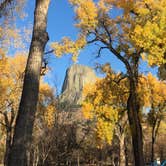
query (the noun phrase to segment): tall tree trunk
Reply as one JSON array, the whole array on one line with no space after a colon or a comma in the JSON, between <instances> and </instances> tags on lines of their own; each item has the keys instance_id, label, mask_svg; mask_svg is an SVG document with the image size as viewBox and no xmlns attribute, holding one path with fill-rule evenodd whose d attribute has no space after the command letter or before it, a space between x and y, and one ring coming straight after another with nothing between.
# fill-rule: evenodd
<instances>
[{"instance_id":1,"label":"tall tree trunk","mask_svg":"<svg viewBox=\"0 0 166 166\"><path fill-rule=\"evenodd\" d=\"M27 156L29 152L32 139L32 134L35 116L37 105L38 98L39 84L41 68L43 55L46 43L47 43L48 39L48 35L46 31L47 19L47 14L50 1L51 0L36 0L36 3L34 17L34 21L33 34L30 49L26 68L22 95L15 127L13 141L11 149L11 152L9 156L8 166L27 166Z\"/></svg>"},{"instance_id":2,"label":"tall tree trunk","mask_svg":"<svg viewBox=\"0 0 166 166\"><path fill-rule=\"evenodd\" d=\"M128 152L127 139L129 138L125 138L124 147L125 145L125 166L128 166L129 164L129 159ZM131 159L131 156L130 157Z\"/></svg>"},{"instance_id":3,"label":"tall tree trunk","mask_svg":"<svg viewBox=\"0 0 166 166\"><path fill-rule=\"evenodd\" d=\"M125 132L128 125L127 120L128 122L127 112L125 113L121 113L119 114L119 118L117 128L117 130L115 130L116 136L118 137L119 141L119 166L125 166L126 164L126 148L125 144L126 132Z\"/></svg>"},{"instance_id":4,"label":"tall tree trunk","mask_svg":"<svg viewBox=\"0 0 166 166\"><path fill-rule=\"evenodd\" d=\"M135 166L144 166L143 148L142 128L139 115L139 109L140 109L137 92L137 77L133 78L129 78L130 86L130 92L129 97L127 103L128 116L130 127L132 139L133 148L134 154Z\"/></svg>"},{"instance_id":5,"label":"tall tree trunk","mask_svg":"<svg viewBox=\"0 0 166 166\"><path fill-rule=\"evenodd\" d=\"M160 126L161 118L162 117L159 117L156 115L155 119L152 126L152 132L151 141L152 139L151 148L151 162L154 162L154 152L155 154L154 150L154 146L158 132L159 126ZM155 112L154 113L155 115Z\"/></svg>"},{"instance_id":6,"label":"tall tree trunk","mask_svg":"<svg viewBox=\"0 0 166 166\"><path fill-rule=\"evenodd\" d=\"M119 141L119 147L120 153L119 162L119 166L125 166L126 164L126 160L125 156L126 158L125 153L125 135L124 132L121 136L120 140Z\"/></svg>"},{"instance_id":7,"label":"tall tree trunk","mask_svg":"<svg viewBox=\"0 0 166 166\"><path fill-rule=\"evenodd\" d=\"M11 148L12 135L10 134L12 134L11 131L11 127L7 127L6 130L6 147L4 159L4 166L7 166L8 164L8 158Z\"/></svg>"},{"instance_id":8,"label":"tall tree trunk","mask_svg":"<svg viewBox=\"0 0 166 166\"><path fill-rule=\"evenodd\" d=\"M11 149L12 137L13 139L12 134L12 128L14 121L15 117L14 110L12 107L10 113L11 113L9 117L7 113L4 113L4 117L6 126L5 125L6 131L6 146L4 158L4 166L7 166L8 164L8 159Z\"/></svg>"},{"instance_id":9,"label":"tall tree trunk","mask_svg":"<svg viewBox=\"0 0 166 166\"><path fill-rule=\"evenodd\" d=\"M77 158L77 166L80 166L80 155L78 151Z\"/></svg>"},{"instance_id":10,"label":"tall tree trunk","mask_svg":"<svg viewBox=\"0 0 166 166\"><path fill-rule=\"evenodd\" d=\"M153 134L152 133L152 137L151 150L151 161L153 164L154 160L154 147L155 139Z\"/></svg>"}]
</instances>

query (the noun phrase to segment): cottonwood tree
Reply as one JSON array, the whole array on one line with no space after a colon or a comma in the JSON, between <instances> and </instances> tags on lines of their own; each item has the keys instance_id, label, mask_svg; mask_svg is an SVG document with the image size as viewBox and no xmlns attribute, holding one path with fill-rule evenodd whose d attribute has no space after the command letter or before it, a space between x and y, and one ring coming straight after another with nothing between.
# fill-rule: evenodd
<instances>
[{"instance_id":1,"label":"cottonwood tree","mask_svg":"<svg viewBox=\"0 0 166 166\"><path fill-rule=\"evenodd\" d=\"M8 14L7 13L6 11L8 10L6 9L10 7L11 9L12 7L15 8L15 5L12 4L16 2L16 0L2 0L4 1L0 2L0 13L1 11L0 15L1 17Z\"/></svg>"},{"instance_id":2,"label":"cottonwood tree","mask_svg":"<svg viewBox=\"0 0 166 166\"><path fill-rule=\"evenodd\" d=\"M126 73L129 83L129 96L127 102L128 117L129 121L132 138L135 162L136 166L144 165L142 131L141 121L139 116L140 110L140 105L138 97L137 90L139 78L139 67L142 57L149 61L149 65L155 64L159 64L158 61L153 61L160 52L161 57L164 57L165 42L160 43L156 43L152 42L156 40L158 42L158 36L159 36L163 39L165 35L160 36L165 30L163 22L165 21L165 1L146 1L133 1L131 0L127 1L103 0L97 1L87 0L89 1L81 0L70 0L71 4L75 7L77 26L80 30L79 38L74 42L68 38L63 38L62 43L53 43L51 47L55 48L55 54L60 57L62 54L69 53L73 54L73 59L77 58L79 51L82 48L87 44L97 43L99 46L99 50L98 55L101 55L102 50L106 49L110 51L110 56L114 56L124 65L126 69ZM152 41L153 30L152 25L158 22L154 26L158 27L154 31L157 31L157 34ZM118 16L112 16L113 10L118 10L119 12ZM160 14L155 15L153 12L153 7L157 13L162 12L162 16L160 18ZM155 49L156 45L155 55L150 49L151 48ZM146 31L140 31L140 28L144 28L145 27ZM140 33L146 36L139 36ZM162 51L159 49L162 44ZM161 61L164 61L164 58L161 58ZM145 37L148 42L145 42ZM156 5L160 6L158 9ZM158 25L160 22L162 26ZM145 43L150 45L146 46ZM161 29L162 33L160 33Z\"/></svg>"},{"instance_id":3,"label":"cottonwood tree","mask_svg":"<svg viewBox=\"0 0 166 166\"><path fill-rule=\"evenodd\" d=\"M147 119L149 124L151 128L151 160L153 163L154 159L154 147L160 126L161 123L164 118L165 111L166 107L166 84L164 81L160 81L155 77L151 75L153 74L148 74L145 78L145 76L141 78L141 84L144 85L139 88L139 92L144 96L140 97L140 101L141 99L144 106L149 108L149 111L147 115Z\"/></svg>"},{"instance_id":4,"label":"cottonwood tree","mask_svg":"<svg viewBox=\"0 0 166 166\"><path fill-rule=\"evenodd\" d=\"M20 35L21 30L18 30L15 25L15 16L18 14L23 15L22 10L24 5L24 0L22 0L19 2L15 0L5 0L0 2L0 34L1 32L0 39L0 45L1 43L0 52L0 68L1 72L0 77L0 92L1 90L0 110L1 126L3 126L5 135L5 150L4 165L7 165L8 157L12 140L13 127L17 108L21 91L22 84L21 80L23 77L24 63L26 59L25 56L21 56L21 53L13 58L7 56L7 52L9 51L9 48L16 48L19 44L20 48L24 45L20 45L21 33ZM4 30L7 33L3 33ZM11 40L15 42L10 42ZM25 34L24 32L25 36L28 36Z\"/></svg>"},{"instance_id":5,"label":"cottonwood tree","mask_svg":"<svg viewBox=\"0 0 166 166\"><path fill-rule=\"evenodd\" d=\"M127 80L123 75L119 73L119 74L114 73L112 69L110 68L109 64L104 64L106 65L102 66L102 71L106 72L106 77L97 81L94 85L89 86L85 87L83 93L85 97L85 101L83 102L82 109L85 117L91 120L95 125L98 142L104 144L102 143L107 143L111 145L113 142L113 136L117 136L119 143L119 163L121 166L125 165L126 161L125 154L125 140L128 123L126 122L128 121L127 116L127 100L129 92L128 91L128 86Z\"/></svg>"},{"instance_id":6,"label":"cottonwood tree","mask_svg":"<svg viewBox=\"0 0 166 166\"><path fill-rule=\"evenodd\" d=\"M17 28L16 24L16 20L24 18L25 14L24 9L23 11L25 4L25 0L2 0L0 3L0 42L1 46L0 47L4 49L6 56L9 51L10 51L11 47L14 51L16 53L18 48L20 53L20 49L21 51L25 51L25 42L27 42L27 38L29 41L29 38L25 31L28 32L30 28L26 27L26 31L24 28ZM3 33L4 32L6 33ZM11 55L11 52L10 53Z\"/></svg>"},{"instance_id":7,"label":"cottonwood tree","mask_svg":"<svg viewBox=\"0 0 166 166\"><path fill-rule=\"evenodd\" d=\"M10 152L10 149L12 144L15 121L18 110L19 103L21 96L23 80L25 68L27 57L23 55L18 54L13 57L3 57L0 61L0 72L1 70L0 79L0 89L1 93L0 98L0 120L1 130L6 139L5 146L4 161L4 165L7 165L8 160L8 156ZM55 110L55 100L52 88L47 84L42 81L42 79L41 78L40 84L39 95L38 112L36 116L38 117L40 116L44 118L47 125L50 126L54 124L54 120L55 120L54 116Z\"/></svg>"},{"instance_id":8,"label":"cottonwood tree","mask_svg":"<svg viewBox=\"0 0 166 166\"><path fill-rule=\"evenodd\" d=\"M24 79L22 95L15 127L13 140L11 148L11 152L9 156L8 165L11 166L26 166L27 164L28 157L27 157L30 150L30 147L32 139L32 131L34 123L35 115L37 107L38 96L39 88L39 83L41 70L42 62L44 51L45 46L48 40L48 35L46 31L47 21L47 15L48 9L50 2L50 0L36 0L34 16L34 20L33 33L30 47L29 52L27 64L25 71L25 77Z\"/></svg>"},{"instance_id":9,"label":"cottonwood tree","mask_svg":"<svg viewBox=\"0 0 166 166\"><path fill-rule=\"evenodd\" d=\"M3 64L3 68L4 72L1 73L0 82L0 87L2 95L1 94L0 101L0 116L1 120L0 124L5 128L5 133L6 141L5 146L6 144L5 150L4 165L7 165L8 160L8 156L10 151L12 141L14 122L15 124L15 119L17 112L19 102L21 94L22 86L23 75L25 67L26 57L26 56L21 55L17 55L13 57L9 57L5 59L6 63L4 61Z\"/></svg>"},{"instance_id":10,"label":"cottonwood tree","mask_svg":"<svg viewBox=\"0 0 166 166\"><path fill-rule=\"evenodd\" d=\"M50 153L55 147L53 144L53 140L55 136L55 132L53 132L53 128L55 123L56 105L56 104L57 101L55 97L53 88L52 88L46 83L45 83L41 80L40 84L39 93L39 98L37 110L33 132L33 142L31 148L29 163L31 165L36 166L39 164L44 165L46 160L49 158L50 154Z\"/></svg>"},{"instance_id":11,"label":"cottonwood tree","mask_svg":"<svg viewBox=\"0 0 166 166\"><path fill-rule=\"evenodd\" d=\"M121 165L125 165L125 134L129 132L127 132L127 100L129 93L129 86L128 81L123 75L119 74L115 74L111 69L108 64L107 64L102 67L106 73L106 77L97 81L94 85L88 86L84 88L85 101L83 103L83 107L82 107L84 114L86 118L90 119L96 123L96 131L99 139L104 140L111 144L113 142L108 138L114 133L119 139L119 152L120 150L119 163ZM139 80L138 93L138 97L140 101L140 107L141 111L139 115L141 118L141 122L144 117L143 113L143 109L148 108L149 110L148 117L148 121L151 127L151 160L154 161L154 144L156 140L161 121L164 119L164 113L166 106L165 93L166 85L164 81L160 81L150 73L146 76L140 74ZM108 107L113 106L116 111L117 111L115 115L109 108L109 113L103 108L104 106ZM118 114L118 119L116 119L116 114ZM110 129L108 124L110 124ZM106 126L103 124L107 124Z\"/></svg>"}]
</instances>

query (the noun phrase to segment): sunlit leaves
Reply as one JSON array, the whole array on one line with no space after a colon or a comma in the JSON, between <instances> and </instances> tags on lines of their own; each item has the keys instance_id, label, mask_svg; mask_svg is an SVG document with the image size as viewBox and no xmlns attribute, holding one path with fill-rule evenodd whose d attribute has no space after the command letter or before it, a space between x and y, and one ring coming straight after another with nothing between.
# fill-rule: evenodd
<instances>
[{"instance_id":1,"label":"sunlit leaves","mask_svg":"<svg viewBox=\"0 0 166 166\"><path fill-rule=\"evenodd\" d=\"M45 125L49 128L52 128L55 123L55 119L56 107L55 103L56 101L54 97L54 92L53 94L54 90L46 83L44 83L41 79L39 93L39 98L38 111L37 113L43 121Z\"/></svg>"},{"instance_id":2,"label":"sunlit leaves","mask_svg":"<svg viewBox=\"0 0 166 166\"><path fill-rule=\"evenodd\" d=\"M17 109L19 101L20 93L21 95L22 82L24 74L26 59L26 57L22 55L17 55L14 57L5 57L5 60L1 59L2 62L3 60L3 65L1 69L2 71L0 77L0 86L1 91L0 96L1 100L0 101L0 105L3 106L4 110L5 110L8 104L12 103L13 108L16 109Z\"/></svg>"},{"instance_id":3,"label":"sunlit leaves","mask_svg":"<svg viewBox=\"0 0 166 166\"><path fill-rule=\"evenodd\" d=\"M71 54L72 56L73 61L77 61L77 57L79 53L80 50L85 46L86 42L85 37L83 36L81 36L74 42L70 39L66 37L64 37L60 43L56 42L52 43L52 47L54 50L55 55L58 57L62 56L64 54Z\"/></svg>"},{"instance_id":4,"label":"sunlit leaves","mask_svg":"<svg viewBox=\"0 0 166 166\"><path fill-rule=\"evenodd\" d=\"M6 58L5 53L2 49L1 51L0 66L0 116L1 122L5 122L4 121L3 113L7 113L10 120L10 117L11 109L13 109L16 115L17 113L20 100L22 89L25 67L27 59L27 57L23 55L19 54L18 54L13 57L7 57ZM41 80L40 84L39 101L38 107L39 111L44 112L43 115L43 120L44 118L46 124L50 127L54 122L55 105L54 104L55 101L53 92L54 92L50 86Z\"/></svg>"},{"instance_id":5,"label":"sunlit leaves","mask_svg":"<svg viewBox=\"0 0 166 166\"><path fill-rule=\"evenodd\" d=\"M146 57L148 61L149 65L160 65L166 63L165 55L166 49L166 43L165 45L166 37L166 4L164 0L158 1L151 0L144 2L138 1L135 6L135 12L137 13L135 17L135 23L133 33L131 33L131 38L135 43L137 47L143 48L146 53Z\"/></svg>"},{"instance_id":6,"label":"sunlit leaves","mask_svg":"<svg viewBox=\"0 0 166 166\"><path fill-rule=\"evenodd\" d=\"M5 49L6 52L9 52L10 49L10 54L14 55L21 51L27 53L27 49L28 45L27 43L29 43L31 34L32 27L29 25L18 27L16 20L25 17L25 11L22 9L24 9L26 0L14 0L10 1L6 1L0 2L0 9L1 7L0 14L0 42L1 48Z\"/></svg>"},{"instance_id":7,"label":"sunlit leaves","mask_svg":"<svg viewBox=\"0 0 166 166\"><path fill-rule=\"evenodd\" d=\"M78 20L78 24L76 24L77 27L88 30L94 29L96 26L98 21L97 20L97 8L95 4L92 0L77 0L79 1L74 0L70 0L70 2L77 8L75 9L76 15L76 19Z\"/></svg>"},{"instance_id":8,"label":"sunlit leaves","mask_svg":"<svg viewBox=\"0 0 166 166\"><path fill-rule=\"evenodd\" d=\"M80 36L85 36L83 40L88 39L87 43L100 42L105 45L113 45L117 52L121 53L128 59L134 58L135 54L144 53L144 60L146 60L150 66L159 65L159 66L165 64L166 62L165 54L166 50L166 4L165 0L152 0L140 1L126 0L128 1L120 0L100 0L96 1L88 0L70 0L70 3L74 6L76 15L76 26L79 28ZM71 51L69 48L74 47L70 45L76 42L69 41L71 42L66 42L62 41L63 46L69 44L68 51L58 51L62 49L56 42L56 47L52 47L57 49L57 55L67 54L69 53L74 55L73 57L77 56L79 52L77 49ZM118 15L112 17L112 13L117 9ZM139 57L142 58L141 54Z\"/></svg>"},{"instance_id":9,"label":"sunlit leaves","mask_svg":"<svg viewBox=\"0 0 166 166\"><path fill-rule=\"evenodd\" d=\"M147 76L144 76L140 77L138 89L138 92L140 100L142 106L151 108L153 104L153 108L160 109L158 108L166 103L166 83L163 81L158 80L156 77L149 73Z\"/></svg>"},{"instance_id":10,"label":"sunlit leaves","mask_svg":"<svg viewBox=\"0 0 166 166\"><path fill-rule=\"evenodd\" d=\"M126 110L126 103L128 95L128 90L127 86L126 79L120 81L121 77L122 78L120 74L115 74L111 69L108 63L102 67L102 71L106 73L106 77L102 79L97 80L95 84L90 86L89 85L85 86L83 94L85 95L85 100L82 104L83 106L82 108L85 118L92 120L96 125L96 134L98 139L100 143L102 142L106 142L111 144L116 123L117 123L118 119L119 113Z\"/></svg>"},{"instance_id":11,"label":"sunlit leaves","mask_svg":"<svg viewBox=\"0 0 166 166\"><path fill-rule=\"evenodd\" d=\"M97 138L101 141L105 141L111 143L112 138L114 131L114 129L120 115L127 110L127 101L129 93L129 86L128 79L123 76L123 75L114 73L108 63L102 67L102 71L106 73L106 77L97 81L94 85L89 85L84 88L84 94L86 97L82 108L85 118L89 119L95 122L96 126L96 132ZM149 110L155 109L157 115L162 114L164 109L166 108L166 85L164 81L159 80L151 74L139 76L137 93L138 95L140 107L140 114L142 117L142 110L145 108Z\"/></svg>"}]
</instances>

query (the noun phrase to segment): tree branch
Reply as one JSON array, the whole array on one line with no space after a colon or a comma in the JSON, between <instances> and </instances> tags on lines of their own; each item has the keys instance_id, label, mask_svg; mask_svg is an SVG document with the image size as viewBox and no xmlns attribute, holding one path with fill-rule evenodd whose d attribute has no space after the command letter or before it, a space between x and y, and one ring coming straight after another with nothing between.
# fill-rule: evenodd
<instances>
[{"instance_id":1,"label":"tree branch","mask_svg":"<svg viewBox=\"0 0 166 166\"><path fill-rule=\"evenodd\" d=\"M87 44L90 44L97 41L102 42L105 46L106 44L105 48L107 48L122 62L123 62L126 67L126 68L130 75L133 75L131 67L128 61L118 52L112 47L112 43L111 43L112 41L110 37L109 42L104 40L103 38L98 35L99 34L96 28L95 31L96 32L89 32L89 34L91 34L95 35L95 38L92 40L87 42ZM109 37L110 35L110 34L107 28L105 27L106 32Z\"/></svg>"},{"instance_id":2,"label":"tree branch","mask_svg":"<svg viewBox=\"0 0 166 166\"><path fill-rule=\"evenodd\" d=\"M102 22L103 26L109 38L109 42L111 43L112 41L111 35L109 31L104 22L103 20Z\"/></svg>"},{"instance_id":3,"label":"tree branch","mask_svg":"<svg viewBox=\"0 0 166 166\"><path fill-rule=\"evenodd\" d=\"M92 43L98 41L97 36L95 39L88 41L87 40L87 44L91 44Z\"/></svg>"},{"instance_id":4,"label":"tree branch","mask_svg":"<svg viewBox=\"0 0 166 166\"><path fill-rule=\"evenodd\" d=\"M113 45L110 45L109 48L112 53L122 62L123 62L126 67L128 72L129 72L130 75L133 75L131 67L128 61L119 53L111 46Z\"/></svg>"},{"instance_id":5,"label":"tree branch","mask_svg":"<svg viewBox=\"0 0 166 166\"><path fill-rule=\"evenodd\" d=\"M6 127L7 129L8 126L2 122L0 120L0 125L2 125Z\"/></svg>"},{"instance_id":6,"label":"tree branch","mask_svg":"<svg viewBox=\"0 0 166 166\"><path fill-rule=\"evenodd\" d=\"M108 47L100 47L98 51L98 53L97 57L100 57L101 55L101 51L104 49L108 49Z\"/></svg>"},{"instance_id":7,"label":"tree branch","mask_svg":"<svg viewBox=\"0 0 166 166\"><path fill-rule=\"evenodd\" d=\"M117 84L118 84L124 79L128 77L126 74L122 76L117 80L112 80Z\"/></svg>"},{"instance_id":8,"label":"tree branch","mask_svg":"<svg viewBox=\"0 0 166 166\"><path fill-rule=\"evenodd\" d=\"M8 5L12 3L12 1L15 1L13 0L5 0L1 3L0 4L0 18L2 16L2 12L7 6Z\"/></svg>"},{"instance_id":9,"label":"tree branch","mask_svg":"<svg viewBox=\"0 0 166 166\"><path fill-rule=\"evenodd\" d=\"M46 55L54 52L54 49L51 50L46 52L43 54Z\"/></svg>"}]
</instances>

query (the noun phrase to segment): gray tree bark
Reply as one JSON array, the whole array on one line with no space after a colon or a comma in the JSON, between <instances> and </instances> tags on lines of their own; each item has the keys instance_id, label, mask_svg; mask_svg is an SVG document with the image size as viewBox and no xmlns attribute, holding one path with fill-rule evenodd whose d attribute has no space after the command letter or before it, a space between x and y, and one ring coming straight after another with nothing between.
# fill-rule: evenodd
<instances>
[{"instance_id":1,"label":"gray tree bark","mask_svg":"<svg viewBox=\"0 0 166 166\"><path fill-rule=\"evenodd\" d=\"M34 22L33 33L30 48L27 64L26 68L24 81L22 95L15 127L13 141L10 154L9 157L8 166L27 166L28 164L28 159L27 157L30 149L32 138L32 134L35 116L37 105L39 88L39 84L42 62L43 55L45 47L45 46L48 40L48 35L46 31L47 21L47 15L49 4L50 4L50 0L36 0L36 3L34 15Z\"/></svg>"}]
</instances>

